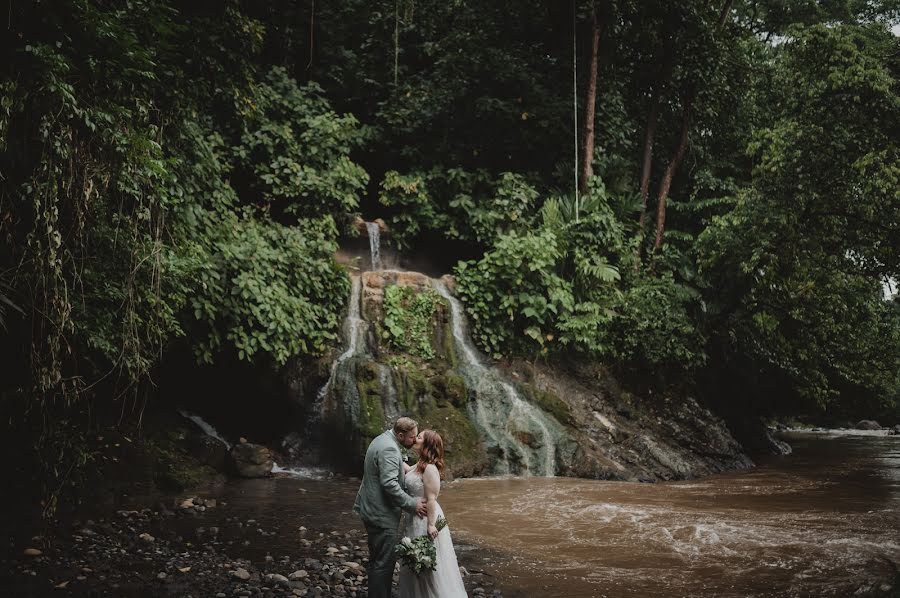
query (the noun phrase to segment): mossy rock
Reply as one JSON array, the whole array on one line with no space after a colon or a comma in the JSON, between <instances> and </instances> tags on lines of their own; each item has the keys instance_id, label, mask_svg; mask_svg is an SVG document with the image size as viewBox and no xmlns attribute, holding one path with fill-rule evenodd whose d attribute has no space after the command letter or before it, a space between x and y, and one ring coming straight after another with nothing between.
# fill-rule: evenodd
<instances>
[{"instance_id":1,"label":"mossy rock","mask_svg":"<svg viewBox=\"0 0 900 598\"><path fill-rule=\"evenodd\" d=\"M416 367L414 363L407 366L394 368L394 381L398 396L398 400L402 409L408 412L415 412L421 410L424 403L433 403L435 392L424 369Z\"/></svg>"},{"instance_id":2,"label":"mossy rock","mask_svg":"<svg viewBox=\"0 0 900 598\"><path fill-rule=\"evenodd\" d=\"M382 404L382 390L378 378L376 367L372 361L358 364L356 372L357 388L359 395L359 416L357 424L357 429L361 438L363 450L368 443L386 429L386 418Z\"/></svg>"},{"instance_id":3,"label":"mossy rock","mask_svg":"<svg viewBox=\"0 0 900 598\"><path fill-rule=\"evenodd\" d=\"M163 441L147 442L147 451L154 461L153 470L153 480L158 487L164 490L170 490L181 491L200 486L217 478L219 474L215 469L199 461L178 447ZM175 438L184 435L176 433Z\"/></svg>"},{"instance_id":4,"label":"mossy rock","mask_svg":"<svg viewBox=\"0 0 900 598\"><path fill-rule=\"evenodd\" d=\"M557 421L566 426L575 427L577 423L568 404L554 394L536 388L529 384L523 384L522 387L530 401L547 413L554 417Z\"/></svg>"},{"instance_id":5,"label":"mossy rock","mask_svg":"<svg viewBox=\"0 0 900 598\"><path fill-rule=\"evenodd\" d=\"M437 354L452 368L458 367L458 361L452 327L450 303L444 298L440 296L438 305L433 322L432 346L434 347Z\"/></svg>"},{"instance_id":6,"label":"mossy rock","mask_svg":"<svg viewBox=\"0 0 900 598\"><path fill-rule=\"evenodd\" d=\"M451 370L448 370L441 375L434 378L432 382L438 395L437 399L439 404L448 402L455 407L464 407L468 401L468 392L465 381L462 377Z\"/></svg>"},{"instance_id":7,"label":"mossy rock","mask_svg":"<svg viewBox=\"0 0 900 598\"><path fill-rule=\"evenodd\" d=\"M473 476L484 472L489 464L486 452L477 430L464 411L449 404L434 406L413 415L419 423L419 429L432 429L438 432L444 441L445 453L445 462L451 476Z\"/></svg>"}]
</instances>

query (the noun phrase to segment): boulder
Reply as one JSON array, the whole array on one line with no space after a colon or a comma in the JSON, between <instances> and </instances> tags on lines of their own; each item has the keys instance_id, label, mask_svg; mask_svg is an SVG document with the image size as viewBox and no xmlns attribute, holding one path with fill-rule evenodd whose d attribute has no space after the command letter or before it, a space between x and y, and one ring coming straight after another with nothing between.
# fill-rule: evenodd
<instances>
[{"instance_id":1,"label":"boulder","mask_svg":"<svg viewBox=\"0 0 900 598\"><path fill-rule=\"evenodd\" d=\"M192 433L186 437L186 442L189 453L203 463L221 472L225 472L228 462L228 449L222 442L205 434L200 434Z\"/></svg>"},{"instance_id":2,"label":"boulder","mask_svg":"<svg viewBox=\"0 0 900 598\"><path fill-rule=\"evenodd\" d=\"M873 420L862 420L857 422L854 429L861 430L881 430L882 426L877 422Z\"/></svg>"},{"instance_id":3,"label":"boulder","mask_svg":"<svg viewBox=\"0 0 900 598\"><path fill-rule=\"evenodd\" d=\"M274 460L271 451L266 447L248 442L235 445L231 450L230 454L234 468L240 476L249 478L260 477L264 477L270 474L274 464Z\"/></svg>"}]
</instances>

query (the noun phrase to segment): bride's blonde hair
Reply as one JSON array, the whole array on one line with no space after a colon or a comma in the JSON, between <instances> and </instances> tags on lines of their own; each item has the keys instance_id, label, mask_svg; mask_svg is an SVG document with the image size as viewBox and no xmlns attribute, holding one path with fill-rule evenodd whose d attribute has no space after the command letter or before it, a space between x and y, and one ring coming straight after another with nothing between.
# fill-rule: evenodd
<instances>
[{"instance_id":1,"label":"bride's blonde hair","mask_svg":"<svg viewBox=\"0 0 900 598\"><path fill-rule=\"evenodd\" d=\"M433 430L427 429L422 431L423 442L416 466L418 473L423 474L425 469L428 464L434 464L439 473L439 477L443 479L444 467L444 451L443 442L441 436Z\"/></svg>"}]
</instances>

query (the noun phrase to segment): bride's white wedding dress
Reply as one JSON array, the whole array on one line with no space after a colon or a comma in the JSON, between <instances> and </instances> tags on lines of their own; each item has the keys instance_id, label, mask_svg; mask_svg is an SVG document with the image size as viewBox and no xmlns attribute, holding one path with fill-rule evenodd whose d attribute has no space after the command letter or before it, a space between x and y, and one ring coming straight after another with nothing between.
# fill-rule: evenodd
<instances>
[{"instance_id":1,"label":"bride's white wedding dress","mask_svg":"<svg viewBox=\"0 0 900 598\"><path fill-rule=\"evenodd\" d=\"M437 559L436 570L432 572L426 571L417 576L413 570L401 565L399 583L400 598L459 598L467 596L460 572L451 537L449 526L442 528L435 540L436 555ZM401 530L401 537L415 538L427 534L427 518L419 517L405 513ZM405 479L408 493L415 497L424 497L424 482L414 467L406 474ZM444 515L440 505L436 503L437 517Z\"/></svg>"}]
</instances>

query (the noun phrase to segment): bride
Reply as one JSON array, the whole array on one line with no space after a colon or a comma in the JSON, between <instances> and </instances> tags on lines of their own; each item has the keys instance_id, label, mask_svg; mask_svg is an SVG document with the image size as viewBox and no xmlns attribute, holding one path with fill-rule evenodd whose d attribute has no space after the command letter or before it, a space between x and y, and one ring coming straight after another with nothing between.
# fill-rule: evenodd
<instances>
[{"instance_id":1,"label":"bride","mask_svg":"<svg viewBox=\"0 0 900 598\"><path fill-rule=\"evenodd\" d=\"M423 571L417 576L415 572L402 565L400 571L399 588L401 598L454 598L467 596L458 565L450 533L449 526L437 531L436 522L443 512L437 501L444 467L444 451L441 436L435 431L426 429L418 434L413 449L418 453L418 462L414 467L404 463L406 490L414 497L425 497L427 506L427 518L405 516L401 529L401 537L415 538L427 534L434 540L437 560L435 571Z\"/></svg>"}]
</instances>

